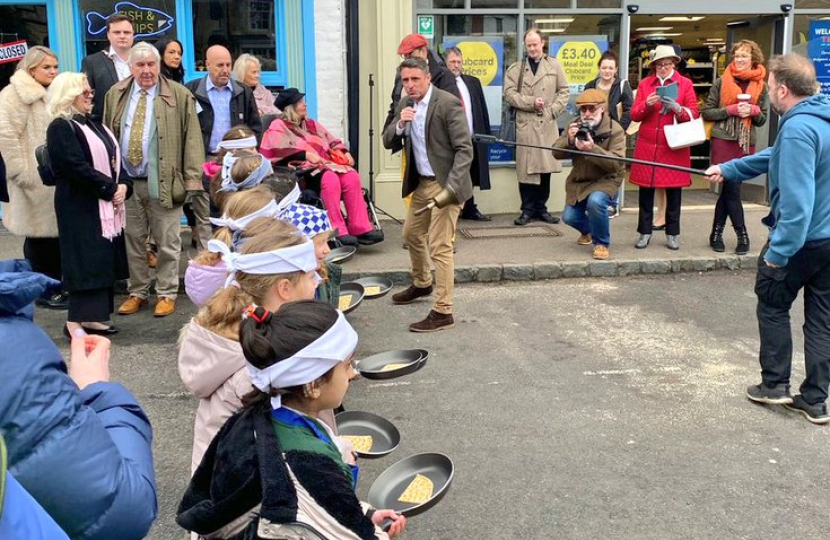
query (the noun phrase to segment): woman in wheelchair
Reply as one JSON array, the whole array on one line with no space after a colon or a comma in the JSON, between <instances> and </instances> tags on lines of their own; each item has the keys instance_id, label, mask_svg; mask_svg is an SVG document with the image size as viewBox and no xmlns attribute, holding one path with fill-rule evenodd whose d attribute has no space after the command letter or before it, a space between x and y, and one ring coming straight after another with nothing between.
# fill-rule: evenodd
<instances>
[{"instance_id":1,"label":"woman in wheelchair","mask_svg":"<svg viewBox=\"0 0 830 540\"><path fill-rule=\"evenodd\" d=\"M343 142L335 137L319 123L307 117L307 109L303 94L295 88L289 88L279 93L274 104L283 112L282 118L274 120L263 136L260 152L276 165L288 165L313 178L319 177L320 194L333 226L343 234L337 237L341 243L348 245L370 245L383 241L383 231L374 229L370 221L359 174L353 167L354 161ZM348 223L341 212L341 199L345 205Z\"/></svg>"}]
</instances>

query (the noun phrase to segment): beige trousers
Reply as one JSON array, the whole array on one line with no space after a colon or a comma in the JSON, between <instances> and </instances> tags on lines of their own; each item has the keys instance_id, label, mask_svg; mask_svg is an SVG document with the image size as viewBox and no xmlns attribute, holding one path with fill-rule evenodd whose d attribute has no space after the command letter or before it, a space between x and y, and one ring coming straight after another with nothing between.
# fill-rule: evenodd
<instances>
[{"instance_id":1,"label":"beige trousers","mask_svg":"<svg viewBox=\"0 0 830 540\"><path fill-rule=\"evenodd\" d=\"M147 181L134 181L132 197L126 201L126 226L125 237L129 271L128 290L129 294L144 299L148 298L150 285L150 270L147 264L146 242L151 233L158 248L156 272L156 291L158 296L173 299L177 297L179 282L179 261L181 249L181 239L180 235L182 211L181 204L171 209L165 209L156 201L149 198Z\"/></svg>"},{"instance_id":2,"label":"beige trousers","mask_svg":"<svg viewBox=\"0 0 830 540\"><path fill-rule=\"evenodd\" d=\"M409 248L413 284L417 287L428 287L433 283L429 265L431 260L435 268L436 283L433 310L442 314L452 314L454 282L454 258L451 244L455 233L457 219L462 208L461 204L450 205L441 209L436 208L416 216L414 212L424 207L443 190L437 180L421 178L418 188L412 194L402 235Z\"/></svg>"},{"instance_id":3,"label":"beige trousers","mask_svg":"<svg viewBox=\"0 0 830 540\"><path fill-rule=\"evenodd\" d=\"M198 251L203 251L207 250L207 243L212 237L213 232L211 224L209 220L210 216L210 208L209 193L202 191L200 192L192 192L190 199L196 222L196 227L198 232L197 247Z\"/></svg>"}]
</instances>

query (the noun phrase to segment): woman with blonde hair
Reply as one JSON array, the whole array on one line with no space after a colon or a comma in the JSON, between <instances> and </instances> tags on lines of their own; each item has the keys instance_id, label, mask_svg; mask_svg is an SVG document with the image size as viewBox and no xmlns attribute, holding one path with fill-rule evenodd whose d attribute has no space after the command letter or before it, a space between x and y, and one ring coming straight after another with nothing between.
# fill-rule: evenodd
<instances>
[{"instance_id":1,"label":"woman with blonde hair","mask_svg":"<svg viewBox=\"0 0 830 540\"><path fill-rule=\"evenodd\" d=\"M261 117L268 115L277 115L281 113L274 103L274 97L272 93L260 83L260 78L262 69L262 65L259 59L254 55L247 53L243 53L237 59L234 64L232 74L233 79L240 83L252 88L257 108ZM266 129L270 126L262 126Z\"/></svg>"},{"instance_id":2,"label":"woman with blonde hair","mask_svg":"<svg viewBox=\"0 0 830 540\"><path fill-rule=\"evenodd\" d=\"M209 241L209 250L221 254L230 273L225 282L225 288L213 295L184 329L181 336L178 363L180 376L185 385L200 401L195 423L192 459L192 471L196 470L210 442L227 419L242 408L242 398L253 389L239 342L239 328L242 310L253 302L275 312L286 302L314 298L318 278L314 243L308 240L288 223L262 216L250 223L245 229L246 240L238 252L232 252L229 244L216 240Z\"/></svg>"},{"instance_id":3,"label":"woman with blonde hair","mask_svg":"<svg viewBox=\"0 0 830 540\"><path fill-rule=\"evenodd\" d=\"M715 123L711 132L711 166L755 153L756 128L766 124L768 112L768 88L766 82L767 71L763 65L764 57L758 44L749 40L741 40L734 44L730 52L732 59L721 77L713 84L701 113L704 120ZM750 239L746 228L740 190L741 182L723 182L716 206L712 229L709 239L709 245L716 253L725 251L723 235L727 217L731 220L738 240L735 253L746 254L750 248Z\"/></svg>"},{"instance_id":4,"label":"woman with blonde hair","mask_svg":"<svg viewBox=\"0 0 830 540\"><path fill-rule=\"evenodd\" d=\"M126 175L121 175L120 151L118 140L109 129L91 118L94 94L84 74L66 72L57 76L49 88L47 109L53 119L47 130L46 142L56 182L54 205L56 211L64 284L70 294L68 320L63 332L68 336L91 334L115 334L117 330L107 323L114 309L113 301L115 280L129 278L123 232L126 218L125 201L132 195L132 184Z\"/></svg>"},{"instance_id":5,"label":"woman with blonde hair","mask_svg":"<svg viewBox=\"0 0 830 540\"><path fill-rule=\"evenodd\" d=\"M23 246L24 256L31 264L34 271L44 274L58 281L62 280L61 258L54 204L55 187L43 185L38 173L34 150L46 142L46 132L50 119L46 109L47 90L58 74L58 60L54 51L42 46L33 46L19 62L9 84L0 93L0 145L7 167L8 203L2 204L3 223L13 234L25 237ZM68 301L65 292L59 292L46 299L38 299L38 305L58 309L67 309Z\"/></svg>"}]
</instances>

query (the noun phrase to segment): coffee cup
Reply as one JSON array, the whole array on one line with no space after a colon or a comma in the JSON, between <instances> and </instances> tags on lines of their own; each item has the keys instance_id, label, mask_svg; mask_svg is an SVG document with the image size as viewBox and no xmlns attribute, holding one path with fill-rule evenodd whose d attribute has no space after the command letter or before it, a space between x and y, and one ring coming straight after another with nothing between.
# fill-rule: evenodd
<instances>
[{"instance_id":1,"label":"coffee cup","mask_svg":"<svg viewBox=\"0 0 830 540\"><path fill-rule=\"evenodd\" d=\"M740 103L749 103L751 100L751 95L749 94L738 94L737 97L737 102Z\"/></svg>"}]
</instances>

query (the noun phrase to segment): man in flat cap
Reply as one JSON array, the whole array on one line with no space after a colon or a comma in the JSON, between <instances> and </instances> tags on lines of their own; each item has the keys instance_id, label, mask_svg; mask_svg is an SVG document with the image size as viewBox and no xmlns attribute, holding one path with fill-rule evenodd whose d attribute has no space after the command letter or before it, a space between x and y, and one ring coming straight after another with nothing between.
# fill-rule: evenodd
<instances>
[{"instance_id":1,"label":"man in flat cap","mask_svg":"<svg viewBox=\"0 0 830 540\"><path fill-rule=\"evenodd\" d=\"M434 51L429 49L427 40L421 34L408 34L400 43L397 52L403 59L414 58L420 58L428 62L432 85L459 97L455 76L447 69L441 57ZM400 70L398 69L391 97L391 101L387 117L384 126L384 130L391 124L395 117L402 90ZM394 153L402 149L397 147L392 149Z\"/></svg>"},{"instance_id":2,"label":"man in flat cap","mask_svg":"<svg viewBox=\"0 0 830 540\"><path fill-rule=\"evenodd\" d=\"M623 162L605 158L600 156L625 157L626 147L625 134L620 124L607 114L607 93L597 89L587 89L577 97L576 103L580 116L569 125L567 130L554 144L553 154L557 159L572 158L573 167L566 181L566 206L563 213L564 222L579 231L578 245L593 245L593 259L606 260L610 258L610 225L608 206L620 187L625 169ZM597 156L572 155L555 148L570 149L597 154Z\"/></svg>"}]
</instances>

